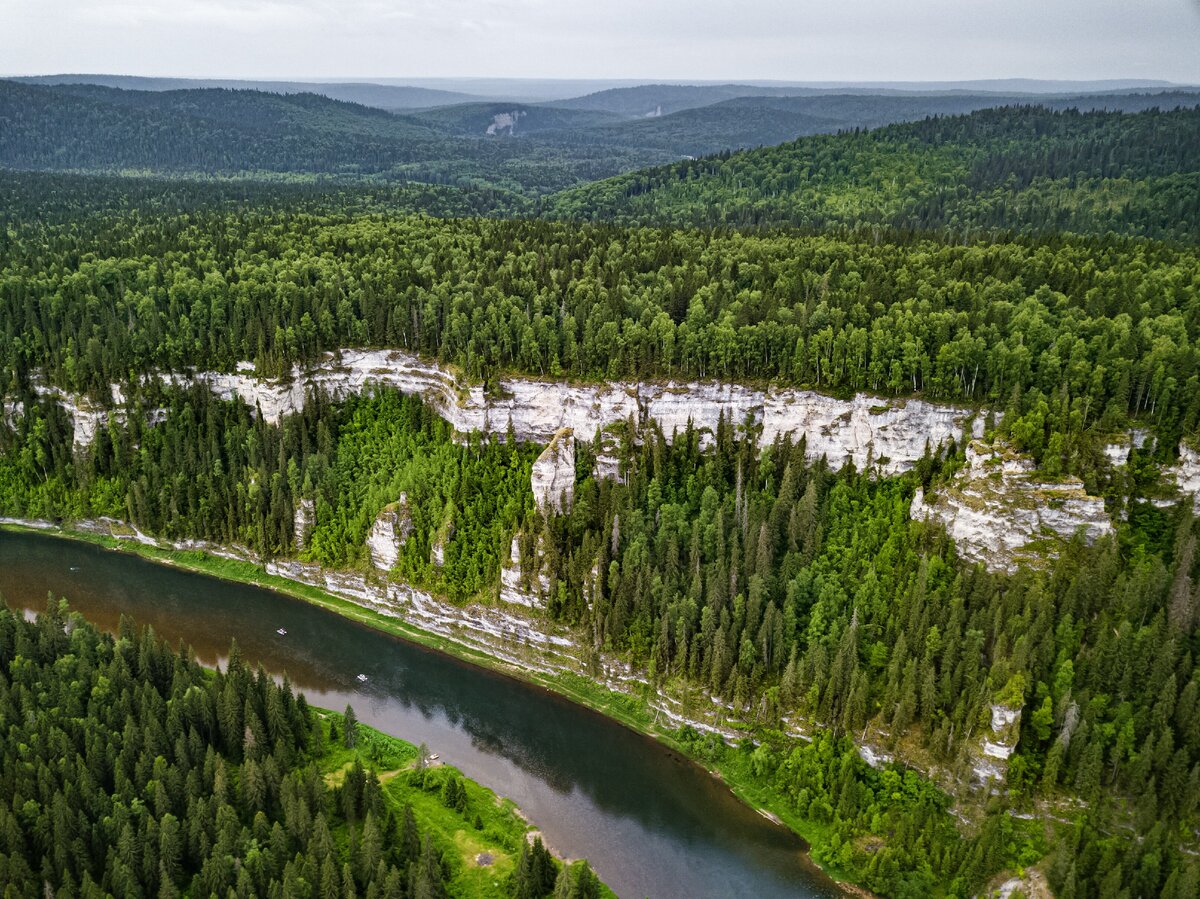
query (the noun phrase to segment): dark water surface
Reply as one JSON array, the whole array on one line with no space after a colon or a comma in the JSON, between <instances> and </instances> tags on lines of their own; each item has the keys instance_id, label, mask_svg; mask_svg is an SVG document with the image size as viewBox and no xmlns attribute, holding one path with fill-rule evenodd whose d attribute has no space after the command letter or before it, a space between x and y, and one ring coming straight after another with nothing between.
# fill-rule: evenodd
<instances>
[{"instance_id":1,"label":"dark water surface","mask_svg":"<svg viewBox=\"0 0 1200 899\"><path fill-rule=\"evenodd\" d=\"M48 592L67 597L74 608L100 627L114 632L123 613L172 642L185 640L204 664L223 663L232 637L237 639L244 658L276 674L287 673L313 704L339 710L352 703L361 721L414 743L424 742L446 762L515 802L542 829L548 844L569 857L585 857L621 897L834 897L840 891L806 859L800 839L745 806L706 772L660 744L547 691L403 641L284 595L159 565L131 555L49 536L0 531L0 593L12 608L42 610Z\"/></svg>"}]
</instances>

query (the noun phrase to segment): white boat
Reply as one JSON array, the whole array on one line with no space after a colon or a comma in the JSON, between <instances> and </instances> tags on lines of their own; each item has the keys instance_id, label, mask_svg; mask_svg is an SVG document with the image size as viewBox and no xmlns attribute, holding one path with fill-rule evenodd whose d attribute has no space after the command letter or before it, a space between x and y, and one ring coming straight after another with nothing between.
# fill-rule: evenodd
<instances>
[{"instance_id":1,"label":"white boat","mask_svg":"<svg viewBox=\"0 0 1200 899\"><path fill-rule=\"evenodd\" d=\"M281 627L277 629L276 633L281 636L287 636L287 630Z\"/></svg>"},{"instance_id":2,"label":"white boat","mask_svg":"<svg viewBox=\"0 0 1200 899\"><path fill-rule=\"evenodd\" d=\"M436 753L434 753L429 756L429 759L435 761L439 759L439 755Z\"/></svg>"},{"instance_id":3,"label":"white boat","mask_svg":"<svg viewBox=\"0 0 1200 899\"><path fill-rule=\"evenodd\" d=\"M361 682L366 682L368 679L366 675L360 672L357 676L357 680Z\"/></svg>"}]
</instances>

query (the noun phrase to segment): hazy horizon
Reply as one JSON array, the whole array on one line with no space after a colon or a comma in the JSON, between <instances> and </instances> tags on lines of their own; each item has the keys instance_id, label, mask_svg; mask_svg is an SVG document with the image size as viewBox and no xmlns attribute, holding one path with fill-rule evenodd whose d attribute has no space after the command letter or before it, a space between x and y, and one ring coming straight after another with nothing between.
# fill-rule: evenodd
<instances>
[{"instance_id":1,"label":"hazy horizon","mask_svg":"<svg viewBox=\"0 0 1200 899\"><path fill-rule=\"evenodd\" d=\"M917 0L901 7L878 0L850 0L837 5L759 0L733 6L708 0L617 0L599 5L570 0L342 0L60 0L8 0L0 52L9 75L121 73L143 77L237 80L416 82L420 79L497 79L541 81L867 83L984 81L1020 78L1075 81L1147 79L1190 85L1200 83L1200 3L1195 0L1144 0L1134 10L1121 0L1014 0L1004 5L956 0Z\"/></svg>"}]
</instances>

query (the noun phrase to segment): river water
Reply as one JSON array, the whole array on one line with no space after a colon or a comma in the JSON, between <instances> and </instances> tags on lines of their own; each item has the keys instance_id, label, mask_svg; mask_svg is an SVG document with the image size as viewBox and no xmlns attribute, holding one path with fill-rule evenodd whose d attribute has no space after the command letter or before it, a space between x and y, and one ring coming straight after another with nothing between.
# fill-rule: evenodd
<instances>
[{"instance_id":1,"label":"river water","mask_svg":"<svg viewBox=\"0 0 1200 899\"><path fill-rule=\"evenodd\" d=\"M0 593L13 609L42 610L48 593L69 598L72 607L100 627L114 632L123 613L172 642L185 641L205 665L223 664L233 637L247 661L288 677L315 705L341 710L350 702L363 722L414 743L422 742L469 777L516 801L554 849L571 858L585 857L620 897L835 897L841 891L809 861L799 838L745 806L705 771L661 744L547 691L362 626L320 608L280 594L152 563L136 556L50 536L0 531Z\"/></svg>"}]
</instances>

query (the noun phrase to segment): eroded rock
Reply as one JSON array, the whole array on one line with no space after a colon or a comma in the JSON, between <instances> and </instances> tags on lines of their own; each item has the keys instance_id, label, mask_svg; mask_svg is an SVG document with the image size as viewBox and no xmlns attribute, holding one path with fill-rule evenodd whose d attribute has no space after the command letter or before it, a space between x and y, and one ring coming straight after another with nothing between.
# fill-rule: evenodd
<instances>
[{"instance_id":1,"label":"eroded rock","mask_svg":"<svg viewBox=\"0 0 1200 899\"><path fill-rule=\"evenodd\" d=\"M533 463L531 478L531 487L537 507L544 512L560 513L570 511L574 496L576 455L574 432L569 427L558 430L546 448Z\"/></svg>"},{"instance_id":2,"label":"eroded rock","mask_svg":"<svg viewBox=\"0 0 1200 899\"><path fill-rule=\"evenodd\" d=\"M1114 530L1102 499L1087 494L1081 481L1072 477L1053 482L1038 478L1032 460L1000 445L989 446L975 440L966 450L967 464L953 479L928 497L918 488L909 511L913 519L942 523L964 557L995 570L1013 571L1021 561L1035 563L1055 555L1063 543L1081 531L1089 544Z\"/></svg>"},{"instance_id":3,"label":"eroded rock","mask_svg":"<svg viewBox=\"0 0 1200 899\"><path fill-rule=\"evenodd\" d=\"M294 513L293 526L294 540L297 548L303 548L307 546L308 539L315 521L315 505L312 499L301 499L297 505Z\"/></svg>"},{"instance_id":4,"label":"eroded rock","mask_svg":"<svg viewBox=\"0 0 1200 899\"><path fill-rule=\"evenodd\" d=\"M381 571L390 571L398 561L401 549L412 532L413 528L406 494L402 493L397 501L386 506L381 510L367 536L367 546L373 565Z\"/></svg>"},{"instance_id":5,"label":"eroded rock","mask_svg":"<svg viewBox=\"0 0 1200 899\"><path fill-rule=\"evenodd\" d=\"M1008 761L1018 742L1022 710L1018 707L1012 707L999 703L993 703L990 708L990 726L980 738L972 753L972 775L978 785L991 788L1005 779Z\"/></svg>"},{"instance_id":6,"label":"eroded rock","mask_svg":"<svg viewBox=\"0 0 1200 899\"><path fill-rule=\"evenodd\" d=\"M485 395L482 386L469 384L448 368L399 350L349 349L327 355L309 369L294 368L287 379L258 379L247 362L235 373L194 372L161 374L162 381L182 387L201 382L223 399L240 398L273 424L302 408L309 393L320 392L336 400L379 386L419 395L460 433L504 434L510 424L519 440L544 443L563 427L588 436L622 421L639 427L654 419L668 439L691 424L708 444L722 416L739 428L748 420L762 426L760 445L769 445L778 435L805 436L810 457L826 456L834 467L850 462L860 469L873 465L886 475L907 471L930 448L960 437L974 416L976 437L983 423L970 409L912 399L896 401L860 394L847 401L795 388L755 388L715 382L618 382L593 386L526 378L503 378L495 395Z\"/></svg>"}]
</instances>

